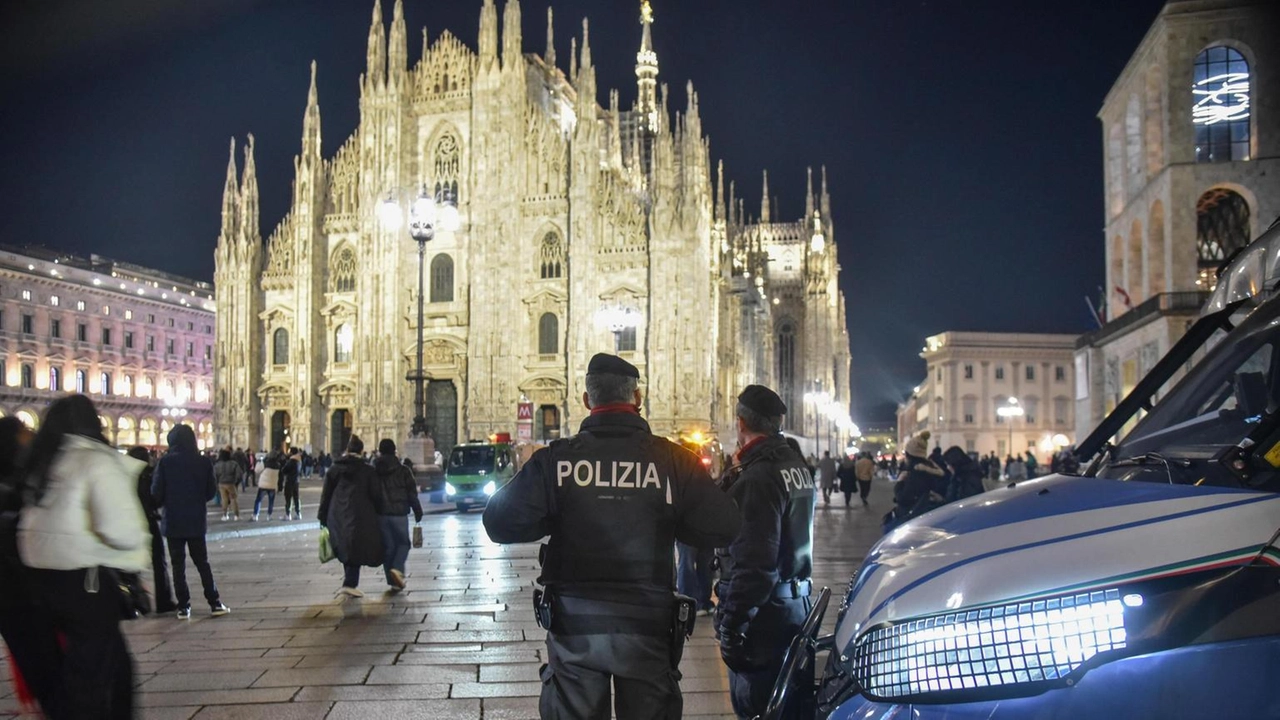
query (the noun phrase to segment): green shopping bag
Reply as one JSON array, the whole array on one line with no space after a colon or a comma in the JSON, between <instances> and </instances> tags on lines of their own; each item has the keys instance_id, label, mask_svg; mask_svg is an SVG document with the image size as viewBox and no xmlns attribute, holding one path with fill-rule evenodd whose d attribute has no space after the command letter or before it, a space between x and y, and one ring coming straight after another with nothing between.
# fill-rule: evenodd
<instances>
[{"instance_id":1,"label":"green shopping bag","mask_svg":"<svg viewBox=\"0 0 1280 720\"><path fill-rule=\"evenodd\" d=\"M327 527L322 527L319 536L319 559L322 564L335 559L336 555L330 539L329 531Z\"/></svg>"}]
</instances>

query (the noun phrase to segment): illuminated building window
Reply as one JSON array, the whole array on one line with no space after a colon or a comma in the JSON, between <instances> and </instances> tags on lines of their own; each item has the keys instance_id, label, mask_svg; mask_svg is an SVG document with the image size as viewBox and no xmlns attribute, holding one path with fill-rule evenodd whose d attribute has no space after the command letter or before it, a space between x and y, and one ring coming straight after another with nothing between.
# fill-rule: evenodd
<instances>
[{"instance_id":1,"label":"illuminated building window","mask_svg":"<svg viewBox=\"0 0 1280 720\"><path fill-rule=\"evenodd\" d=\"M112 395L111 378L110 374L103 372L100 376L100 389L102 395Z\"/></svg>"},{"instance_id":2,"label":"illuminated building window","mask_svg":"<svg viewBox=\"0 0 1280 720\"><path fill-rule=\"evenodd\" d=\"M558 353L558 317L553 313L545 313L539 318L538 335L538 353L545 355Z\"/></svg>"},{"instance_id":3,"label":"illuminated building window","mask_svg":"<svg viewBox=\"0 0 1280 720\"><path fill-rule=\"evenodd\" d=\"M59 392L62 390L62 384L61 369L56 367L50 367L50 391Z\"/></svg>"},{"instance_id":4,"label":"illuminated building window","mask_svg":"<svg viewBox=\"0 0 1280 720\"><path fill-rule=\"evenodd\" d=\"M352 327L348 324L344 323L337 328L335 332L335 344L334 361L340 364L351 363L352 355L354 344L354 333Z\"/></svg>"},{"instance_id":5,"label":"illuminated building window","mask_svg":"<svg viewBox=\"0 0 1280 720\"><path fill-rule=\"evenodd\" d=\"M1215 46L1202 51L1194 62L1192 122L1195 128L1196 162L1220 162L1241 161L1250 160L1250 122L1251 108L1249 64L1240 52L1225 46Z\"/></svg>"},{"instance_id":6,"label":"illuminated building window","mask_svg":"<svg viewBox=\"0 0 1280 720\"><path fill-rule=\"evenodd\" d=\"M86 306L84 301L76 301L76 310L83 312Z\"/></svg>"},{"instance_id":7,"label":"illuminated building window","mask_svg":"<svg viewBox=\"0 0 1280 720\"><path fill-rule=\"evenodd\" d=\"M31 290L23 290L21 293L22 299L25 301L30 301L32 297Z\"/></svg>"},{"instance_id":8,"label":"illuminated building window","mask_svg":"<svg viewBox=\"0 0 1280 720\"><path fill-rule=\"evenodd\" d=\"M56 307L60 306L60 298L56 295L52 295L50 298L50 305Z\"/></svg>"},{"instance_id":9,"label":"illuminated building window","mask_svg":"<svg viewBox=\"0 0 1280 720\"><path fill-rule=\"evenodd\" d=\"M1205 289L1211 289L1203 285L1205 281L1212 283L1216 278L1216 268L1236 250L1248 244L1250 240L1251 211L1247 201L1237 193L1227 188L1214 188L1204 193L1197 202L1196 211L1197 252L1201 271L1201 279L1198 283Z\"/></svg>"},{"instance_id":10,"label":"illuminated building window","mask_svg":"<svg viewBox=\"0 0 1280 720\"><path fill-rule=\"evenodd\" d=\"M454 298L454 266L452 258L446 254L439 254L433 258L430 268L430 302L452 302Z\"/></svg>"}]
</instances>

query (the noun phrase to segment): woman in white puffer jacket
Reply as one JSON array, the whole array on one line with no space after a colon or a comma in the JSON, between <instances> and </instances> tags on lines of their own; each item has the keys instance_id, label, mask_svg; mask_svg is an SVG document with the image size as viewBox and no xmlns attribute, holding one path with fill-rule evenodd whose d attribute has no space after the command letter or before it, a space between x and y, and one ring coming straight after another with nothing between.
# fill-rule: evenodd
<instances>
[{"instance_id":1,"label":"woman in white puffer jacket","mask_svg":"<svg viewBox=\"0 0 1280 720\"><path fill-rule=\"evenodd\" d=\"M59 707L44 708L50 719L129 718L133 711L133 662L120 629L121 593L99 570L104 567L140 573L150 563L150 541L146 520L137 496L136 481L144 463L114 451L104 438L97 410L87 396L74 395L59 399L50 406L31 446L26 468L27 497L19 519L18 548L41 601L52 611L55 627L65 638Z\"/></svg>"}]
</instances>

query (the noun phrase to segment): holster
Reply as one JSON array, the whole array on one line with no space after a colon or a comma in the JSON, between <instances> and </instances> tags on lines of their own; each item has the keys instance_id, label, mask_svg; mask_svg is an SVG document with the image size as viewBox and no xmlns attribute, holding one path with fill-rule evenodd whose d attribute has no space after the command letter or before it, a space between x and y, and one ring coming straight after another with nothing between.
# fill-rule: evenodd
<instances>
[{"instance_id":1,"label":"holster","mask_svg":"<svg viewBox=\"0 0 1280 720\"><path fill-rule=\"evenodd\" d=\"M693 597L677 594L673 596L673 608L670 651L671 665L672 669L678 669L686 639L691 637L695 627L696 619L697 602Z\"/></svg>"},{"instance_id":2,"label":"holster","mask_svg":"<svg viewBox=\"0 0 1280 720\"><path fill-rule=\"evenodd\" d=\"M539 628L546 630L550 630L552 623L552 599L550 590L535 589L533 595L533 602L535 614L535 619Z\"/></svg>"}]
</instances>

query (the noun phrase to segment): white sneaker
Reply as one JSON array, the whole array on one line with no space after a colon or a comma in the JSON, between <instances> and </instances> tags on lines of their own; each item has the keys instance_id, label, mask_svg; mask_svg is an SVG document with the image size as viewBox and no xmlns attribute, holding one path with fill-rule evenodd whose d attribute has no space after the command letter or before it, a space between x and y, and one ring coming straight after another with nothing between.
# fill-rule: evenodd
<instances>
[{"instance_id":1,"label":"white sneaker","mask_svg":"<svg viewBox=\"0 0 1280 720\"><path fill-rule=\"evenodd\" d=\"M364 597L364 593L357 588L342 586L338 592L339 595L343 595L354 598L360 598Z\"/></svg>"},{"instance_id":2,"label":"white sneaker","mask_svg":"<svg viewBox=\"0 0 1280 720\"><path fill-rule=\"evenodd\" d=\"M259 519L259 515L256 513L252 515L251 521L256 523Z\"/></svg>"},{"instance_id":3,"label":"white sneaker","mask_svg":"<svg viewBox=\"0 0 1280 720\"><path fill-rule=\"evenodd\" d=\"M388 573L390 577L389 584L394 588L398 590L403 590L406 586L404 575L397 569L392 568Z\"/></svg>"},{"instance_id":4,"label":"white sneaker","mask_svg":"<svg viewBox=\"0 0 1280 720\"><path fill-rule=\"evenodd\" d=\"M224 513L220 519L224 522L228 521L229 517L229 514Z\"/></svg>"}]
</instances>

